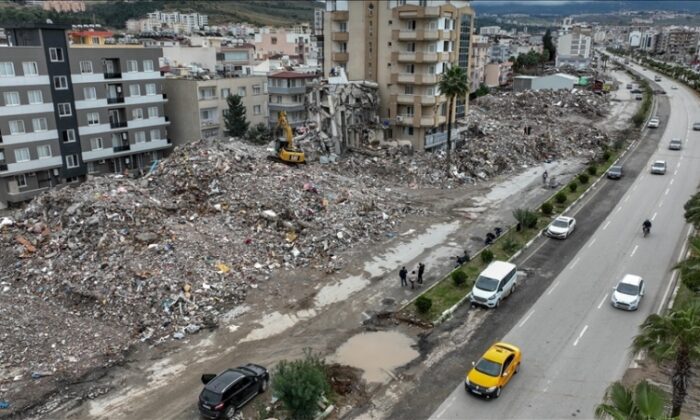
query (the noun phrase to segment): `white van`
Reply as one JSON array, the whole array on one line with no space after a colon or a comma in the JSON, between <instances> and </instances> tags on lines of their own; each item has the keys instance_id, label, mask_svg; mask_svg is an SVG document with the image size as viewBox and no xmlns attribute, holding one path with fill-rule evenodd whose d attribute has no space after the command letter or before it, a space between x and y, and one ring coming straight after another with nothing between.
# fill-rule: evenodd
<instances>
[{"instance_id":1,"label":"white van","mask_svg":"<svg viewBox=\"0 0 700 420\"><path fill-rule=\"evenodd\" d=\"M489 308L493 308L498 307L501 301L515 291L517 284L517 266L511 263L500 261L492 261L480 274L477 279L471 292L470 301L472 306L480 305Z\"/></svg>"}]
</instances>

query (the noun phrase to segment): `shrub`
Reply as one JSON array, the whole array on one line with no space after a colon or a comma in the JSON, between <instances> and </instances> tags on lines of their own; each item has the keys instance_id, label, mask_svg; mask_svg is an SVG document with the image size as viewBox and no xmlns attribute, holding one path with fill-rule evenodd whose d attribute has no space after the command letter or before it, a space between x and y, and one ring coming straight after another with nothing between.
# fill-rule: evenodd
<instances>
[{"instance_id":1,"label":"shrub","mask_svg":"<svg viewBox=\"0 0 700 420\"><path fill-rule=\"evenodd\" d=\"M461 286L466 283L467 278L467 274L464 271L460 270L459 270L452 272L451 277L456 287L457 286Z\"/></svg>"},{"instance_id":2,"label":"shrub","mask_svg":"<svg viewBox=\"0 0 700 420\"><path fill-rule=\"evenodd\" d=\"M597 167L594 165L592 165L587 168L588 175L595 176L597 172Z\"/></svg>"},{"instance_id":3,"label":"shrub","mask_svg":"<svg viewBox=\"0 0 700 420\"><path fill-rule=\"evenodd\" d=\"M566 192L565 194L562 190L555 195L555 199L557 203L562 204L566 202L567 200Z\"/></svg>"},{"instance_id":4,"label":"shrub","mask_svg":"<svg viewBox=\"0 0 700 420\"><path fill-rule=\"evenodd\" d=\"M326 377L324 361L307 350L304 351L306 355L304 359L289 361L284 360L279 363L276 369L276 373L272 376L273 380L272 386L274 395L278 397L292 418L313 418L319 409L318 403L324 395L330 395L331 389Z\"/></svg>"},{"instance_id":5,"label":"shrub","mask_svg":"<svg viewBox=\"0 0 700 420\"><path fill-rule=\"evenodd\" d=\"M252 143L261 145L269 143L273 137L273 133L265 123L260 123L248 129L244 136L245 140L246 140Z\"/></svg>"},{"instance_id":6,"label":"shrub","mask_svg":"<svg viewBox=\"0 0 700 420\"><path fill-rule=\"evenodd\" d=\"M519 242L514 239L509 235L509 236L503 238L501 247L503 251L509 254L512 254L516 252L520 247L520 246Z\"/></svg>"},{"instance_id":7,"label":"shrub","mask_svg":"<svg viewBox=\"0 0 700 420\"><path fill-rule=\"evenodd\" d=\"M415 305L419 313L427 313L430 309L432 306L432 300L429 298L425 296L420 296L415 300Z\"/></svg>"},{"instance_id":8,"label":"shrub","mask_svg":"<svg viewBox=\"0 0 700 420\"><path fill-rule=\"evenodd\" d=\"M548 201L542 204L541 209L542 213L546 215L551 215L553 211L553 207L552 203Z\"/></svg>"},{"instance_id":9,"label":"shrub","mask_svg":"<svg viewBox=\"0 0 700 420\"><path fill-rule=\"evenodd\" d=\"M578 184L574 181L572 181L568 186L569 189L572 193L576 191L578 187Z\"/></svg>"},{"instance_id":10,"label":"shrub","mask_svg":"<svg viewBox=\"0 0 700 420\"><path fill-rule=\"evenodd\" d=\"M494 255L493 252L488 249L484 249L481 253L481 259L483 263L488 264L494 259Z\"/></svg>"},{"instance_id":11,"label":"shrub","mask_svg":"<svg viewBox=\"0 0 700 420\"><path fill-rule=\"evenodd\" d=\"M609 161L610 157L611 157L611 153L607 150L605 150L602 155L602 159L604 163L605 162Z\"/></svg>"},{"instance_id":12,"label":"shrub","mask_svg":"<svg viewBox=\"0 0 700 420\"><path fill-rule=\"evenodd\" d=\"M589 177L587 174L583 173L578 175L578 179L581 184L584 184L588 183L589 179Z\"/></svg>"},{"instance_id":13,"label":"shrub","mask_svg":"<svg viewBox=\"0 0 700 420\"><path fill-rule=\"evenodd\" d=\"M513 211L513 216L523 228L535 228L537 225L537 221L538 217L537 213L529 210L525 209L518 208Z\"/></svg>"}]
</instances>

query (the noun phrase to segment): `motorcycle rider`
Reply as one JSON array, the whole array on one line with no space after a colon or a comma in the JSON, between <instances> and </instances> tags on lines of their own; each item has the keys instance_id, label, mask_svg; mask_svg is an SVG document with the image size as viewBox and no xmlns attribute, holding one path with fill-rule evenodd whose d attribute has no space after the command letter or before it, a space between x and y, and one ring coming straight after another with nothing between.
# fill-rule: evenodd
<instances>
[{"instance_id":1,"label":"motorcycle rider","mask_svg":"<svg viewBox=\"0 0 700 420\"><path fill-rule=\"evenodd\" d=\"M649 233L652 225L650 221L648 219L643 222L643 231L647 233Z\"/></svg>"}]
</instances>

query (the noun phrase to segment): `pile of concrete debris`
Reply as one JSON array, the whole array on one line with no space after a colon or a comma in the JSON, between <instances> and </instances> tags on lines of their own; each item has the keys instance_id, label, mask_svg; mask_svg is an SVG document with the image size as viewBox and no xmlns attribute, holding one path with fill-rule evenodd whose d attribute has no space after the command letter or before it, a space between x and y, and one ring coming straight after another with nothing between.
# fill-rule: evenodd
<instances>
[{"instance_id":1,"label":"pile of concrete debris","mask_svg":"<svg viewBox=\"0 0 700 420\"><path fill-rule=\"evenodd\" d=\"M385 237L407 213L415 212L398 193L366 185L361 181L328 172L323 164L292 167L266 160L264 150L230 142L196 143L179 148L153 172L140 180L121 176L94 178L74 188L55 189L39 197L9 218L0 219L0 262L4 268L0 277L0 341L0 381L29 380L31 376L54 374L86 362L86 354L116 354L136 340L154 340L169 336L177 338L217 324L217 316L244 300L247 290L268 279L274 270L304 266L310 266L330 272L344 265L338 251ZM56 328L56 335L46 328Z\"/></svg>"}]
</instances>

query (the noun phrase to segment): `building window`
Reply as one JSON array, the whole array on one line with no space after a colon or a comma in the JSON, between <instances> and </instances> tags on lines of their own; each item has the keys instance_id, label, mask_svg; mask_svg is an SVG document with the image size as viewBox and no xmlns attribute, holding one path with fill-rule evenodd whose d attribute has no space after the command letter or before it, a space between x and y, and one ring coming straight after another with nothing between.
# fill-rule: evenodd
<instances>
[{"instance_id":1,"label":"building window","mask_svg":"<svg viewBox=\"0 0 700 420\"><path fill-rule=\"evenodd\" d=\"M92 126L99 125L100 123L99 112L91 112L87 113L87 120L88 126Z\"/></svg>"},{"instance_id":2,"label":"building window","mask_svg":"<svg viewBox=\"0 0 700 420\"><path fill-rule=\"evenodd\" d=\"M148 110L148 118L156 118L159 116L158 107L149 107Z\"/></svg>"},{"instance_id":3,"label":"building window","mask_svg":"<svg viewBox=\"0 0 700 420\"><path fill-rule=\"evenodd\" d=\"M253 85L252 87L253 95L260 95L261 93L261 86L259 85Z\"/></svg>"},{"instance_id":4,"label":"building window","mask_svg":"<svg viewBox=\"0 0 700 420\"><path fill-rule=\"evenodd\" d=\"M95 45L99 45L100 43L100 38L98 37L92 37L92 44Z\"/></svg>"},{"instance_id":5,"label":"building window","mask_svg":"<svg viewBox=\"0 0 700 420\"><path fill-rule=\"evenodd\" d=\"M5 160L5 155L4 150L0 150L0 162L4 162Z\"/></svg>"},{"instance_id":6,"label":"building window","mask_svg":"<svg viewBox=\"0 0 700 420\"><path fill-rule=\"evenodd\" d=\"M127 72L138 72L138 62L135 60L127 60Z\"/></svg>"},{"instance_id":7,"label":"building window","mask_svg":"<svg viewBox=\"0 0 700 420\"><path fill-rule=\"evenodd\" d=\"M29 148L25 147L23 148L17 149L14 151L15 155L15 161L19 163L20 162L26 162L31 160L30 151L29 153Z\"/></svg>"},{"instance_id":8,"label":"building window","mask_svg":"<svg viewBox=\"0 0 700 420\"><path fill-rule=\"evenodd\" d=\"M83 89L84 99L87 100L96 100L96 88L94 87L86 87L84 88Z\"/></svg>"},{"instance_id":9,"label":"building window","mask_svg":"<svg viewBox=\"0 0 700 420\"><path fill-rule=\"evenodd\" d=\"M413 85L405 85L404 92L404 93L408 95L412 95L414 91L413 90Z\"/></svg>"},{"instance_id":10,"label":"building window","mask_svg":"<svg viewBox=\"0 0 700 420\"><path fill-rule=\"evenodd\" d=\"M72 155L67 155L65 160L67 169L68 168L75 168L79 166L79 162L78 155L74 154Z\"/></svg>"},{"instance_id":11,"label":"building window","mask_svg":"<svg viewBox=\"0 0 700 420\"><path fill-rule=\"evenodd\" d=\"M40 132L47 131L48 129L47 123L47 119L42 117L43 118L34 118L32 119L32 123L33 131L36 132Z\"/></svg>"},{"instance_id":12,"label":"building window","mask_svg":"<svg viewBox=\"0 0 700 420\"><path fill-rule=\"evenodd\" d=\"M227 96L230 96L230 89L228 88L223 88L225 89L221 89L221 98L225 99L229 97Z\"/></svg>"},{"instance_id":13,"label":"building window","mask_svg":"<svg viewBox=\"0 0 700 420\"><path fill-rule=\"evenodd\" d=\"M339 51L343 53L347 52L347 43L345 42L340 42L338 43L339 47Z\"/></svg>"},{"instance_id":14,"label":"building window","mask_svg":"<svg viewBox=\"0 0 700 420\"><path fill-rule=\"evenodd\" d=\"M36 62L24 62L22 63L24 76L37 76L38 74L38 66Z\"/></svg>"},{"instance_id":15,"label":"building window","mask_svg":"<svg viewBox=\"0 0 700 420\"><path fill-rule=\"evenodd\" d=\"M404 127L404 133L408 136L413 136L414 134L414 128L409 126L408 127Z\"/></svg>"},{"instance_id":16,"label":"building window","mask_svg":"<svg viewBox=\"0 0 700 420\"><path fill-rule=\"evenodd\" d=\"M93 69L92 62L90 61L80 61L80 70L82 74L89 74L93 73Z\"/></svg>"},{"instance_id":17,"label":"building window","mask_svg":"<svg viewBox=\"0 0 700 420\"><path fill-rule=\"evenodd\" d=\"M70 129L65 131L64 132L63 141L64 143L68 143L75 142L76 140L75 130L74 129Z\"/></svg>"},{"instance_id":18,"label":"building window","mask_svg":"<svg viewBox=\"0 0 700 420\"><path fill-rule=\"evenodd\" d=\"M5 106L16 106L20 105L20 101L19 94L18 92L5 92L4 94L3 92Z\"/></svg>"},{"instance_id":19,"label":"building window","mask_svg":"<svg viewBox=\"0 0 700 420\"><path fill-rule=\"evenodd\" d=\"M146 95L156 95L156 84L154 83L150 83L145 85L146 91Z\"/></svg>"},{"instance_id":20,"label":"building window","mask_svg":"<svg viewBox=\"0 0 700 420\"><path fill-rule=\"evenodd\" d=\"M137 120L139 120L143 119L143 109L139 108L136 108L132 110L132 119Z\"/></svg>"},{"instance_id":21,"label":"building window","mask_svg":"<svg viewBox=\"0 0 700 420\"><path fill-rule=\"evenodd\" d=\"M15 177L15 179L19 188L23 188L28 186L27 179L25 174L20 174Z\"/></svg>"},{"instance_id":22,"label":"building window","mask_svg":"<svg viewBox=\"0 0 700 420\"><path fill-rule=\"evenodd\" d=\"M347 32L347 22L340 22L339 25L339 32Z\"/></svg>"},{"instance_id":23,"label":"building window","mask_svg":"<svg viewBox=\"0 0 700 420\"><path fill-rule=\"evenodd\" d=\"M278 95L276 96L275 97L275 103L282 103L282 96Z\"/></svg>"},{"instance_id":24,"label":"building window","mask_svg":"<svg viewBox=\"0 0 700 420\"><path fill-rule=\"evenodd\" d=\"M411 20L406 22L406 29L410 31L415 31L416 29L416 20Z\"/></svg>"},{"instance_id":25,"label":"building window","mask_svg":"<svg viewBox=\"0 0 700 420\"><path fill-rule=\"evenodd\" d=\"M102 138L98 137L96 138L91 138L90 140L91 150L96 150L103 149L103 142Z\"/></svg>"},{"instance_id":26,"label":"building window","mask_svg":"<svg viewBox=\"0 0 700 420\"><path fill-rule=\"evenodd\" d=\"M28 92L28 100L30 104L39 104L43 103L43 98L42 91L40 90L31 90L29 91Z\"/></svg>"},{"instance_id":27,"label":"building window","mask_svg":"<svg viewBox=\"0 0 700 420\"><path fill-rule=\"evenodd\" d=\"M49 48L50 61L53 62L62 62L64 61L63 50L62 48Z\"/></svg>"},{"instance_id":28,"label":"building window","mask_svg":"<svg viewBox=\"0 0 700 420\"><path fill-rule=\"evenodd\" d=\"M70 103L59 103L58 105L58 109L59 117L64 117L71 116L72 112Z\"/></svg>"},{"instance_id":29,"label":"building window","mask_svg":"<svg viewBox=\"0 0 700 420\"><path fill-rule=\"evenodd\" d=\"M419 6L424 7L428 6L427 5L427 0L419 0Z\"/></svg>"},{"instance_id":30,"label":"building window","mask_svg":"<svg viewBox=\"0 0 700 420\"><path fill-rule=\"evenodd\" d=\"M25 128L24 121L22 120L10 120L9 123L10 130L10 134L24 134L25 132Z\"/></svg>"},{"instance_id":31,"label":"building window","mask_svg":"<svg viewBox=\"0 0 700 420\"><path fill-rule=\"evenodd\" d=\"M239 97L245 97L246 95L246 87L239 87L238 89L238 93L237 93Z\"/></svg>"},{"instance_id":32,"label":"building window","mask_svg":"<svg viewBox=\"0 0 700 420\"><path fill-rule=\"evenodd\" d=\"M152 60L144 60L143 63L143 71L146 72L153 72L154 70L154 64Z\"/></svg>"},{"instance_id":33,"label":"building window","mask_svg":"<svg viewBox=\"0 0 700 420\"><path fill-rule=\"evenodd\" d=\"M54 76L53 79L54 88L57 90L64 90L68 89L67 77L65 76Z\"/></svg>"},{"instance_id":34,"label":"building window","mask_svg":"<svg viewBox=\"0 0 700 420\"><path fill-rule=\"evenodd\" d=\"M134 138L135 143L145 143L146 141L146 135L145 131L139 131L134 133Z\"/></svg>"},{"instance_id":35,"label":"building window","mask_svg":"<svg viewBox=\"0 0 700 420\"><path fill-rule=\"evenodd\" d=\"M15 76L14 67L13 63L11 62L0 62L0 77L11 77Z\"/></svg>"},{"instance_id":36,"label":"building window","mask_svg":"<svg viewBox=\"0 0 700 420\"><path fill-rule=\"evenodd\" d=\"M37 147L37 152L39 160L40 159L44 159L52 157L51 145L41 145Z\"/></svg>"},{"instance_id":37,"label":"building window","mask_svg":"<svg viewBox=\"0 0 700 420\"><path fill-rule=\"evenodd\" d=\"M407 64L405 67L405 73L409 73L412 74L415 72L415 68L414 64Z\"/></svg>"},{"instance_id":38,"label":"building window","mask_svg":"<svg viewBox=\"0 0 700 420\"><path fill-rule=\"evenodd\" d=\"M87 170L89 174L96 173L97 171L96 165L95 162L87 162Z\"/></svg>"},{"instance_id":39,"label":"building window","mask_svg":"<svg viewBox=\"0 0 700 420\"><path fill-rule=\"evenodd\" d=\"M256 115L260 115L261 113L261 105L254 105L253 108L253 114Z\"/></svg>"},{"instance_id":40,"label":"building window","mask_svg":"<svg viewBox=\"0 0 700 420\"><path fill-rule=\"evenodd\" d=\"M160 130L158 129L154 129L150 130L150 135L151 141L161 140L160 139Z\"/></svg>"},{"instance_id":41,"label":"building window","mask_svg":"<svg viewBox=\"0 0 700 420\"><path fill-rule=\"evenodd\" d=\"M136 84L133 84L129 86L129 92L130 96L140 96L140 85Z\"/></svg>"},{"instance_id":42,"label":"building window","mask_svg":"<svg viewBox=\"0 0 700 420\"><path fill-rule=\"evenodd\" d=\"M275 37L271 37L271 43L272 45L276 45L277 43L277 38Z\"/></svg>"},{"instance_id":43,"label":"building window","mask_svg":"<svg viewBox=\"0 0 700 420\"><path fill-rule=\"evenodd\" d=\"M414 114L414 107L412 106L406 106L405 109L405 115L409 117L412 117Z\"/></svg>"}]
</instances>

